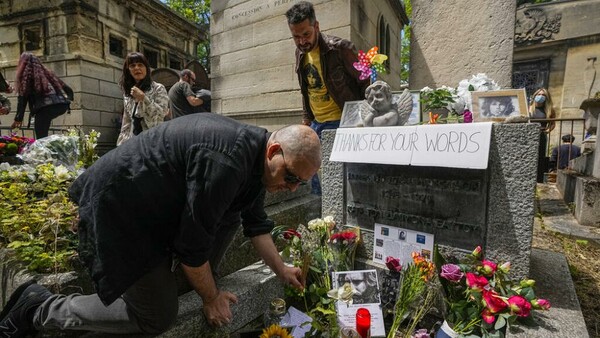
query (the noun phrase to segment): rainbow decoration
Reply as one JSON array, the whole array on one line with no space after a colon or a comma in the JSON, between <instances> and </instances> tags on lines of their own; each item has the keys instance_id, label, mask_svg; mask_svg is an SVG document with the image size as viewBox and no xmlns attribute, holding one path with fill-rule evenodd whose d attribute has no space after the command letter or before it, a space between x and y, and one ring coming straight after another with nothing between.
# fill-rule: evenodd
<instances>
[{"instance_id":1,"label":"rainbow decoration","mask_svg":"<svg viewBox=\"0 0 600 338\"><path fill-rule=\"evenodd\" d=\"M359 50L358 57L359 62L354 62L353 66L360 72L359 80L364 80L370 77L371 82L376 82L378 73L384 74L386 70L383 62L389 58L386 55L378 53L378 47L374 46L365 54L363 50Z\"/></svg>"}]
</instances>

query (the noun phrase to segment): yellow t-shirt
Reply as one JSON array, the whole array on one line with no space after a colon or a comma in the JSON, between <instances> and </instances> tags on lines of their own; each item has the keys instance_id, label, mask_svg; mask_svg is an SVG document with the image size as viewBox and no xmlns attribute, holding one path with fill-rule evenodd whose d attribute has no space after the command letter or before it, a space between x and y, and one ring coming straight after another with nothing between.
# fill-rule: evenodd
<instances>
[{"instance_id":1,"label":"yellow t-shirt","mask_svg":"<svg viewBox=\"0 0 600 338\"><path fill-rule=\"evenodd\" d=\"M308 95L310 107L317 122L337 121L341 119L341 110L330 95L323 79L320 58L319 48L318 46L305 55L302 70L302 75L308 88Z\"/></svg>"}]
</instances>

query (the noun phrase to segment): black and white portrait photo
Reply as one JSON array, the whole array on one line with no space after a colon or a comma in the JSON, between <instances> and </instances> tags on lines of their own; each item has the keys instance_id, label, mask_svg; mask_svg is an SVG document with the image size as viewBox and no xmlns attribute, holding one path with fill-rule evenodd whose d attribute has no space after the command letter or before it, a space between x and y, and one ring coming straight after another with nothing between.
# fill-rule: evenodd
<instances>
[{"instance_id":1,"label":"black and white portrait photo","mask_svg":"<svg viewBox=\"0 0 600 338\"><path fill-rule=\"evenodd\" d=\"M380 303L380 298L377 280L377 275L375 270L367 270L363 271L349 271L337 273L337 284L339 288L346 283L350 283L357 292L353 297L353 304L363 304Z\"/></svg>"}]
</instances>

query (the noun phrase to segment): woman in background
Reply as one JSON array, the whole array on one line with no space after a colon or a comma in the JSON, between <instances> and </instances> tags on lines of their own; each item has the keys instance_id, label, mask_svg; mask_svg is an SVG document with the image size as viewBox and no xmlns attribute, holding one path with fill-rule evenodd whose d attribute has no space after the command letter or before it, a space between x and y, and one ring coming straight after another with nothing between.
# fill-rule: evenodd
<instances>
[{"instance_id":1,"label":"woman in background","mask_svg":"<svg viewBox=\"0 0 600 338\"><path fill-rule=\"evenodd\" d=\"M125 61L121 78L120 85L124 95L124 110L121 130L117 142L117 146L143 131L154 127L163 122L168 112L169 102L167 91L163 85L152 81L150 73L150 66L148 60L142 53L136 52L132 52L127 55Z\"/></svg>"},{"instance_id":2,"label":"woman in background","mask_svg":"<svg viewBox=\"0 0 600 338\"><path fill-rule=\"evenodd\" d=\"M15 86L18 93L17 110L16 115L12 124L13 129L21 127L26 106L29 105L30 114L29 120L35 117L34 124L35 138L38 139L48 136L48 132L53 119L67 112L70 108L70 103L73 99L73 93L72 89L57 77L55 73L44 66L39 58L28 52L24 52L21 56L17 65Z\"/></svg>"},{"instance_id":3,"label":"woman in background","mask_svg":"<svg viewBox=\"0 0 600 338\"><path fill-rule=\"evenodd\" d=\"M533 101L531 105L529 113L530 119L552 119L556 118L556 113L553 107L552 99L548 91L544 88L540 88L532 95ZM547 142L547 135L555 128L555 121L540 121L540 140L538 152L538 158L537 183L543 183L544 179L544 173L548 171Z\"/></svg>"}]
</instances>

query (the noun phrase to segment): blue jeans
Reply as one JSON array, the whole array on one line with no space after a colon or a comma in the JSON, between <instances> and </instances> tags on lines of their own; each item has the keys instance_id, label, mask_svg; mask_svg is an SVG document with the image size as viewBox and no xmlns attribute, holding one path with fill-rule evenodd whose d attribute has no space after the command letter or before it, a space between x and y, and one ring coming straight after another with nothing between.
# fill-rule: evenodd
<instances>
[{"instance_id":1,"label":"blue jeans","mask_svg":"<svg viewBox=\"0 0 600 338\"><path fill-rule=\"evenodd\" d=\"M310 126L317 134L321 141L321 135L323 130L332 129L336 129L340 126L340 121L329 121L321 123L313 120ZM322 193L320 182L318 175L319 174L315 174L311 180L311 193L320 196Z\"/></svg>"}]
</instances>

